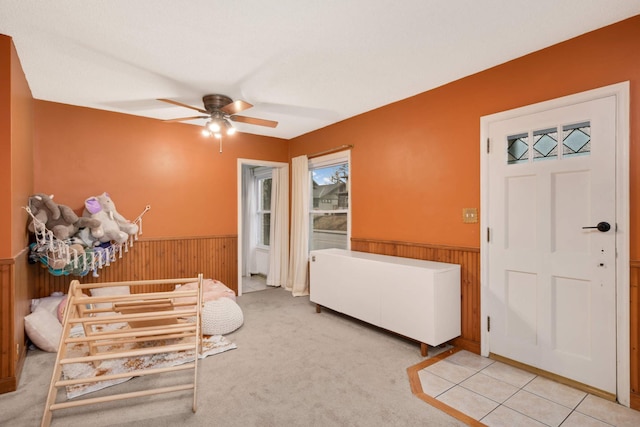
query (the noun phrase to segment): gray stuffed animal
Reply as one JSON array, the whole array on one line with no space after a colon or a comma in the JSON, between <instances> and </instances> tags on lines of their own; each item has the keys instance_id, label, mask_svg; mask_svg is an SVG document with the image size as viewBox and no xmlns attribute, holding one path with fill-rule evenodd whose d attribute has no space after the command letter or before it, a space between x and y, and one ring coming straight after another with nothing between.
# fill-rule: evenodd
<instances>
[{"instance_id":1,"label":"gray stuffed animal","mask_svg":"<svg viewBox=\"0 0 640 427\"><path fill-rule=\"evenodd\" d=\"M98 219L92 218L78 217L72 209L65 205L58 204L53 201L53 195L49 195L42 193L36 193L29 198L29 208L36 219L45 225L48 230L52 231L54 236L62 241L71 238L82 228L87 227L98 232L101 224ZM35 221L31 221L28 228L31 232L36 232Z\"/></svg>"},{"instance_id":2,"label":"gray stuffed animal","mask_svg":"<svg viewBox=\"0 0 640 427\"><path fill-rule=\"evenodd\" d=\"M135 235L138 231L138 226L125 218L118 212L114 203L107 192L97 196L91 197L85 200L85 208L83 212L83 217L98 219L101 223L100 229L103 234L99 237L92 233L95 238L102 242L114 241L121 244L126 242L131 235Z\"/></svg>"}]
</instances>

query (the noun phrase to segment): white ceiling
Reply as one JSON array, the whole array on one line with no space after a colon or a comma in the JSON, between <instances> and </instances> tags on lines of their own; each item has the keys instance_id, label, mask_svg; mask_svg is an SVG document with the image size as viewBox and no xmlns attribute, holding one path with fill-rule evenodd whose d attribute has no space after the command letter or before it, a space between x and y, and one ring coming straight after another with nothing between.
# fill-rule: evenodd
<instances>
[{"instance_id":1,"label":"white ceiling","mask_svg":"<svg viewBox=\"0 0 640 427\"><path fill-rule=\"evenodd\" d=\"M198 115L195 111L159 102L156 98L168 98L201 108L203 94L218 93L255 104L240 114L279 121L277 129L238 124L239 131L289 139L414 95L540 49L640 13L640 0L182 0L0 0L0 33L12 36L34 98L161 119ZM585 66L595 58L585 58Z\"/></svg>"}]
</instances>

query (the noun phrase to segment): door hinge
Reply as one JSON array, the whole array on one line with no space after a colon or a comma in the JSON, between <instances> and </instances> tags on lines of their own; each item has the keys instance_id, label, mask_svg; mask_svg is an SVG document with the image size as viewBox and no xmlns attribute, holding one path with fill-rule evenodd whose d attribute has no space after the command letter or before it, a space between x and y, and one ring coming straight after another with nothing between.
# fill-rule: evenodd
<instances>
[{"instance_id":1,"label":"door hinge","mask_svg":"<svg viewBox=\"0 0 640 427\"><path fill-rule=\"evenodd\" d=\"M487 138L487 154L491 153L490 152L490 138Z\"/></svg>"},{"instance_id":2,"label":"door hinge","mask_svg":"<svg viewBox=\"0 0 640 427\"><path fill-rule=\"evenodd\" d=\"M487 242L490 242L490 229L491 228L487 227Z\"/></svg>"},{"instance_id":3,"label":"door hinge","mask_svg":"<svg viewBox=\"0 0 640 427\"><path fill-rule=\"evenodd\" d=\"M490 332L490 316L487 316L487 332Z\"/></svg>"}]
</instances>

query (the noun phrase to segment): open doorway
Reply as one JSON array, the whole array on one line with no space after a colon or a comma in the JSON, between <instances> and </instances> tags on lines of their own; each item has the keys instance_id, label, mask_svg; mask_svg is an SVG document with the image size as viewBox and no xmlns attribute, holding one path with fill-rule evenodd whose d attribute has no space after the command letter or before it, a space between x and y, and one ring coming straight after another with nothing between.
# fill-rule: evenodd
<instances>
[{"instance_id":1,"label":"open doorway","mask_svg":"<svg viewBox=\"0 0 640 427\"><path fill-rule=\"evenodd\" d=\"M269 277L273 242L271 242L273 235L271 231L272 225L277 219L271 208L271 200L274 177L274 172L281 168L289 168L287 163L272 162L255 160L239 159L238 164L238 295L249 292L267 289L267 278ZM283 184L288 188L288 182Z\"/></svg>"}]
</instances>

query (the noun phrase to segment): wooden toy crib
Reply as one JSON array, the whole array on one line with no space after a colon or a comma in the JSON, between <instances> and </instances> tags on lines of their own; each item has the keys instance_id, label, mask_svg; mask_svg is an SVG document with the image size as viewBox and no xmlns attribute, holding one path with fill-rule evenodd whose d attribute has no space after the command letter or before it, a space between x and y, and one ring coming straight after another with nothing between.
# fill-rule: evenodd
<instances>
[{"instance_id":1,"label":"wooden toy crib","mask_svg":"<svg viewBox=\"0 0 640 427\"><path fill-rule=\"evenodd\" d=\"M201 320L201 310L203 306L202 277L202 273L196 278L82 284L77 280L71 281L63 323L63 330L42 420L41 426L49 426L52 418L52 411L62 409L164 393L193 390L193 412L197 411L196 395L198 357L202 343ZM177 384L168 386L93 398L80 398L64 401L58 398L58 388L82 384L90 384L139 376L161 375L170 372L192 370L192 378L185 382L184 376L178 375ZM124 373L69 379L64 378L63 372L66 365L77 364L91 364L98 367L103 361L121 358L132 358L173 352L193 352L193 362L171 367L137 369ZM180 285L194 281L199 285L193 290L176 290L164 291L171 285ZM80 357L68 356L69 350L80 345L85 345L88 353ZM143 343L138 347L135 343Z\"/></svg>"}]
</instances>

